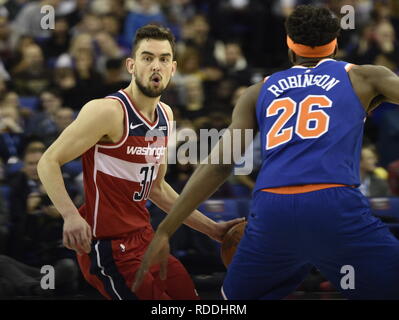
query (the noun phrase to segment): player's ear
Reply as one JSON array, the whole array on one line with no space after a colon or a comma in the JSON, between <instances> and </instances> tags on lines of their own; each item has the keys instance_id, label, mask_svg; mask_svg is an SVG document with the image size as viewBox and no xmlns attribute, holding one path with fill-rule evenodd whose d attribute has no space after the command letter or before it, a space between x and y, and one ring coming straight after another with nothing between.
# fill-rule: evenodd
<instances>
[{"instance_id":1,"label":"player's ear","mask_svg":"<svg viewBox=\"0 0 399 320\"><path fill-rule=\"evenodd\" d=\"M338 44L336 44L334 51L332 56L335 57L338 51Z\"/></svg>"},{"instance_id":2,"label":"player's ear","mask_svg":"<svg viewBox=\"0 0 399 320\"><path fill-rule=\"evenodd\" d=\"M175 76L174 75L177 69L177 61L173 61L172 64L172 72L171 76Z\"/></svg>"},{"instance_id":3,"label":"player's ear","mask_svg":"<svg viewBox=\"0 0 399 320\"><path fill-rule=\"evenodd\" d=\"M132 74L134 73L135 63L135 59L130 57L126 59L126 68L129 73Z\"/></svg>"}]
</instances>

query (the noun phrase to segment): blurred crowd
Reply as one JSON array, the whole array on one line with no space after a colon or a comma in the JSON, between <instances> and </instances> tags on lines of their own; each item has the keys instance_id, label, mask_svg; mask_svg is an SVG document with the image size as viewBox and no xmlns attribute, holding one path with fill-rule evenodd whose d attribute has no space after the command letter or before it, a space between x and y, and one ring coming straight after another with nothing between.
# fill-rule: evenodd
<instances>
[{"instance_id":1,"label":"blurred crowd","mask_svg":"<svg viewBox=\"0 0 399 320\"><path fill-rule=\"evenodd\" d=\"M173 107L178 131L187 128L195 130L210 128L222 129L229 125L232 110L236 101L245 88L273 72L289 67L285 40L284 19L298 4L313 4L329 7L337 16L342 17L341 6L349 4L355 8L355 29L342 30L337 58L357 64L379 64L399 73L399 2L395 0L268 0L37 0L0 0L0 253L33 267L67 261L64 267L72 269L70 253L62 247L62 219L48 198L37 176L36 167L42 153L74 119L82 106L90 100L103 97L129 85L130 76L125 69L124 61L131 53L132 40L137 29L148 23L158 23L169 27L176 37L178 70L162 100ZM399 107L385 103L367 117L365 135L365 145L362 152L362 192L368 196L399 196ZM256 169L250 176L234 176L220 188L213 198L228 198L249 197L256 175L257 157L253 155ZM78 207L83 202L81 164L78 158L62 168L68 192ZM179 192L194 170L194 165L169 165L167 180ZM44 13L40 11L47 4L56 9L54 29L44 29L41 24ZM259 138L250 149L259 152ZM2 273L0 258L0 284L6 278Z\"/></svg>"}]
</instances>

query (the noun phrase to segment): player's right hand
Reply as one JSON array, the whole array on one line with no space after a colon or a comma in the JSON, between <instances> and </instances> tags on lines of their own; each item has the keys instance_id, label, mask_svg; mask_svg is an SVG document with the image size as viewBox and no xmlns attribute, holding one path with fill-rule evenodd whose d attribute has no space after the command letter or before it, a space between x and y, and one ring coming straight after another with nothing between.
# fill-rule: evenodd
<instances>
[{"instance_id":1,"label":"player's right hand","mask_svg":"<svg viewBox=\"0 0 399 320\"><path fill-rule=\"evenodd\" d=\"M131 289L134 292L139 289L146 275L151 267L152 266L158 263L160 264L160 270L159 275L161 280L166 280L167 274L168 259L170 252L169 241L169 237L165 234L163 234L158 230L155 234L153 239L149 245L144 255L140 266L135 276L134 282Z\"/></svg>"},{"instance_id":2,"label":"player's right hand","mask_svg":"<svg viewBox=\"0 0 399 320\"><path fill-rule=\"evenodd\" d=\"M91 244L92 236L91 229L87 222L78 214L74 214L64 218L63 237L63 242L64 246L75 251L79 254L88 253L91 251Z\"/></svg>"}]
</instances>

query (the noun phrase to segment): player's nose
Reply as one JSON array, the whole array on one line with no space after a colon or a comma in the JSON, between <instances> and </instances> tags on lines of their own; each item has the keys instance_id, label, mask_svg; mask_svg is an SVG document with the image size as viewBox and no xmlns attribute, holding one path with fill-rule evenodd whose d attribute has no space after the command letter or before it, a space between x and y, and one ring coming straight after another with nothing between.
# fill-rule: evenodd
<instances>
[{"instance_id":1,"label":"player's nose","mask_svg":"<svg viewBox=\"0 0 399 320\"><path fill-rule=\"evenodd\" d=\"M154 59L152 66L152 71L159 71L160 69L160 61L159 63L158 59Z\"/></svg>"}]
</instances>

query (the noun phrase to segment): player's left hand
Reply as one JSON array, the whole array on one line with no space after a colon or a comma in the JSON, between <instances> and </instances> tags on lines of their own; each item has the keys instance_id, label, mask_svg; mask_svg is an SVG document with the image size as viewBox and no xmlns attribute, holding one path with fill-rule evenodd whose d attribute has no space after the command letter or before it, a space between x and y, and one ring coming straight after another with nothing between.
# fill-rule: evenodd
<instances>
[{"instance_id":1,"label":"player's left hand","mask_svg":"<svg viewBox=\"0 0 399 320\"><path fill-rule=\"evenodd\" d=\"M158 263L160 264L160 271L159 275L161 280L165 280L167 275L167 269L169 254L170 254L169 239L168 235L157 231L153 239L147 249L143 257L140 267L136 273L135 278L131 289L134 293L139 288L145 276L149 270L152 266Z\"/></svg>"},{"instance_id":2,"label":"player's left hand","mask_svg":"<svg viewBox=\"0 0 399 320\"><path fill-rule=\"evenodd\" d=\"M229 221L225 221L217 223L214 230L210 233L207 235L211 238L221 243L224 236L230 228L239 223L245 220L245 218L237 218Z\"/></svg>"}]
</instances>

